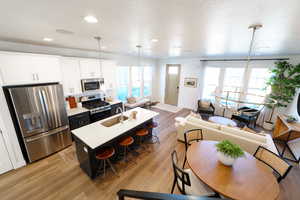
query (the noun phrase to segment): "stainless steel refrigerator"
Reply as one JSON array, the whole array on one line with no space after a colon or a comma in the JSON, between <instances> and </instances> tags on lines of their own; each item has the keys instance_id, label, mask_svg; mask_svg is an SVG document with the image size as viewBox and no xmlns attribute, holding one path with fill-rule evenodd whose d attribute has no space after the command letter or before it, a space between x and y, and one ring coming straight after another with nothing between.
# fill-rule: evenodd
<instances>
[{"instance_id":1,"label":"stainless steel refrigerator","mask_svg":"<svg viewBox=\"0 0 300 200\"><path fill-rule=\"evenodd\" d=\"M72 142L69 128L68 119L64 103L64 99L62 85L58 84L53 84L49 85L32 86L18 87L14 87L8 88L8 92L11 99L11 103L15 113L15 117L19 127L19 135L23 141L23 145L27 154L29 162L35 161L60 150L71 144Z\"/></svg>"}]
</instances>

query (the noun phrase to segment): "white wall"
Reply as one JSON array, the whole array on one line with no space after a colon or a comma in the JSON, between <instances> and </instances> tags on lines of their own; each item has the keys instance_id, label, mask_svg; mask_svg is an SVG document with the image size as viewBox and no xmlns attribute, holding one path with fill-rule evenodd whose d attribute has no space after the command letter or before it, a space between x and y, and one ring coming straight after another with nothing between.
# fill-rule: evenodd
<instances>
[{"instance_id":1,"label":"white wall","mask_svg":"<svg viewBox=\"0 0 300 200\"><path fill-rule=\"evenodd\" d=\"M182 59L178 58L170 59L162 59L158 60L157 77L159 77L159 84L156 88L155 94L157 99L162 102L164 102L165 82L166 64L181 64L181 73L180 82L179 97L178 106L186 108L195 109L196 107L197 98L201 98L204 76L204 71L205 63L200 61L202 58L198 58ZM191 77L198 77L198 87L195 89L187 88L183 86L183 82L185 77ZM295 115L298 116L297 109L297 94L294 100L286 109L280 109L282 113ZM290 58L289 62L293 64L300 64L300 55L289 55L287 56L272 56L275 57L279 57ZM223 64L228 67L228 62L215 62L215 64L219 66ZM262 66L265 64L269 65L270 61L267 62L261 61L259 62L255 62ZM215 58L218 59L230 59L233 57L221 58ZM273 58L271 57L265 56L260 58Z\"/></svg>"},{"instance_id":2,"label":"white wall","mask_svg":"<svg viewBox=\"0 0 300 200\"><path fill-rule=\"evenodd\" d=\"M164 102L165 92L165 84L166 68L166 64L181 64L180 81L179 87L178 102L178 107L182 107L192 109L196 109L197 101L200 97L201 92L202 76L203 72L202 67L200 60L201 59L195 58L197 59L165 59L159 60L158 65L158 72L157 77L159 77L159 87L157 87L157 91L156 92L157 96L156 97L160 102ZM195 88L185 87L184 84L184 78L198 78L197 87Z\"/></svg>"}]
</instances>

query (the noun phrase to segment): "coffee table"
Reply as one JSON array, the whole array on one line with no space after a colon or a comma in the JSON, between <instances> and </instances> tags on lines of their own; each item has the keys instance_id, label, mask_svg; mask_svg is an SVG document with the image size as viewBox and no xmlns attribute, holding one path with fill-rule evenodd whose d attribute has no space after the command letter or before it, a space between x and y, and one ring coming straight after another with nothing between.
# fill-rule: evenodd
<instances>
[{"instance_id":1,"label":"coffee table","mask_svg":"<svg viewBox=\"0 0 300 200\"><path fill-rule=\"evenodd\" d=\"M237 127L237 123L234 121L230 119L224 117L218 116L211 116L213 117L209 117L208 121L223 125L228 126Z\"/></svg>"}]
</instances>

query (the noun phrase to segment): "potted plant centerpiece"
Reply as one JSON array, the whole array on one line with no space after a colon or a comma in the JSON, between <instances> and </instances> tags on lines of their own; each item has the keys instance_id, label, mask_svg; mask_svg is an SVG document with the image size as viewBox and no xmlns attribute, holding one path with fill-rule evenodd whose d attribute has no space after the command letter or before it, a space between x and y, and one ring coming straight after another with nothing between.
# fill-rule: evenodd
<instances>
[{"instance_id":1,"label":"potted plant centerpiece","mask_svg":"<svg viewBox=\"0 0 300 200\"><path fill-rule=\"evenodd\" d=\"M217 144L216 145L217 151L217 155L220 162L227 166L232 166L236 159L245 155L243 151L238 145L234 144L227 140L223 140L225 141L222 141Z\"/></svg>"}]
</instances>

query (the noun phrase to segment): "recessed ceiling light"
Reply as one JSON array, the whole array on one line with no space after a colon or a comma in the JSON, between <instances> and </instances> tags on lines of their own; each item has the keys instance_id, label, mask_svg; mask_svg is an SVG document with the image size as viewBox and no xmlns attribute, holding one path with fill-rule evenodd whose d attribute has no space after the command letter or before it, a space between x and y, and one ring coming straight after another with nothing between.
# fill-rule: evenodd
<instances>
[{"instance_id":1,"label":"recessed ceiling light","mask_svg":"<svg viewBox=\"0 0 300 200\"><path fill-rule=\"evenodd\" d=\"M44 38L43 39L43 40L49 42L53 41L53 39L51 38L46 37Z\"/></svg>"},{"instance_id":2,"label":"recessed ceiling light","mask_svg":"<svg viewBox=\"0 0 300 200\"><path fill-rule=\"evenodd\" d=\"M158 39L155 39L155 38L150 41L154 42L158 42Z\"/></svg>"},{"instance_id":3,"label":"recessed ceiling light","mask_svg":"<svg viewBox=\"0 0 300 200\"><path fill-rule=\"evenodd\" d=\"M95 17L90 15L86 16L85 15L84 20L88 23L97 23L98 21L99 20Z\"/></svg>"},{"instance_id":4,"label":"recessed ceiling light","mask_svg":"<svg viewBox=\"0 0 300 200\"><path fill-rule=\"evenodd\" d=\"M106 49L107 47L106 46L102 46L101 49Z\"/></svg>"}]
</instances>

